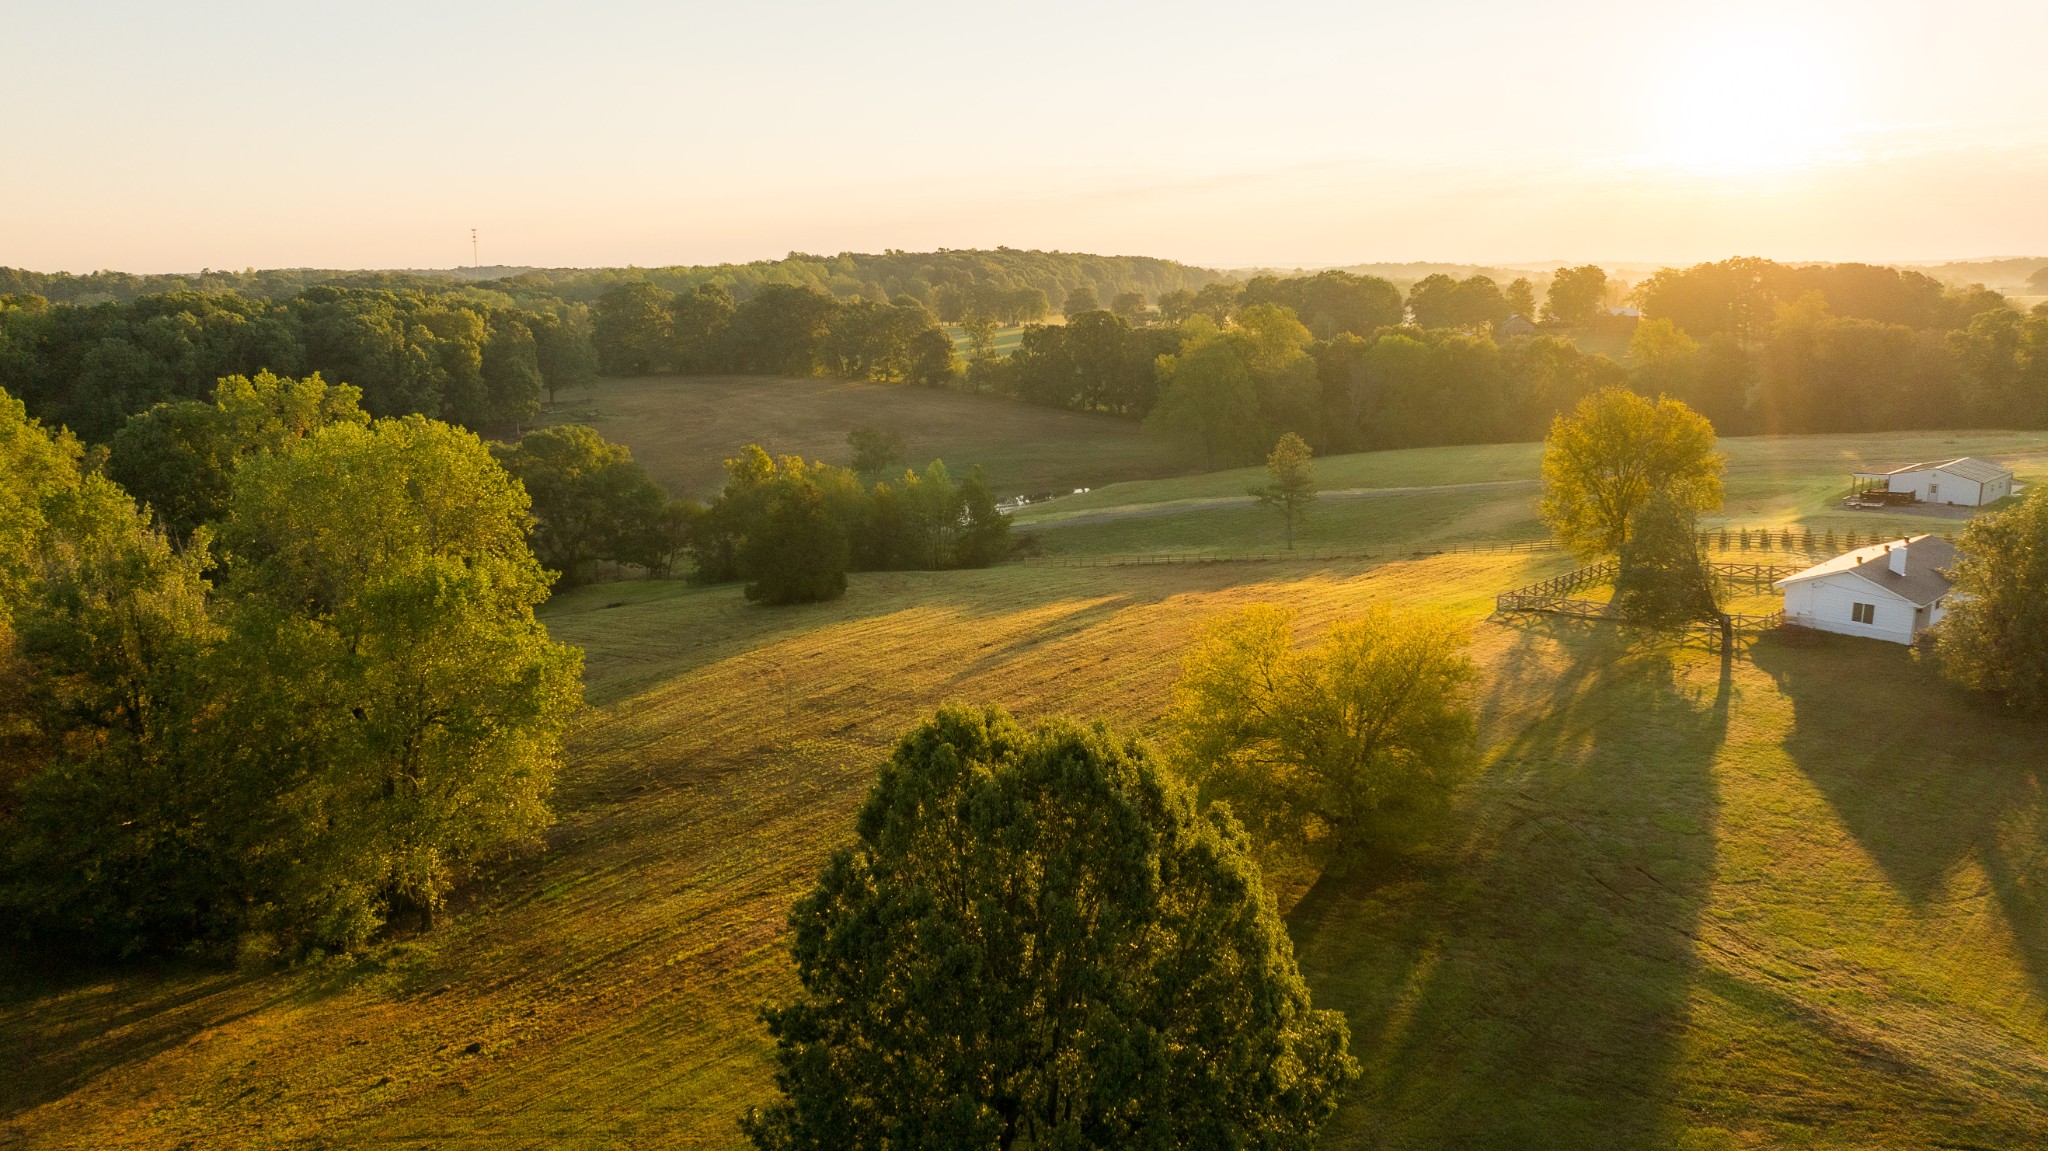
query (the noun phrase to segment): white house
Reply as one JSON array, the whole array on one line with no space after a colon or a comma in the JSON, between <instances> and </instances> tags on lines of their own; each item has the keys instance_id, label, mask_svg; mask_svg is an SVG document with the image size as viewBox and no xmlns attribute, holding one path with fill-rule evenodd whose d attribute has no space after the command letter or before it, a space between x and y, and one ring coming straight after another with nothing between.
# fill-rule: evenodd
<instances>
[{"instance_id":1,"label":"white house","mask_svg":"<svg viewBox=\"0 0 2048 1151\"><path fill-rule=\"evenodd\" d=\"M1952 586L1946 572L1956 559L1956 548L1937 536L1923 535L1858 549L1774 582L1784 593L1785 622L1820 630L1910 644L1942 618Z\"/></svg>"},{"instance_id":2,"label":"white house","mask_svg":"<svg viewBox=\"0 0 2048 1151\"><path fill-rule=\"evenodd\" d=\"M2014 473L1991 462L1971 456L1943 462L1913 464L1883 472L1855 472L1859 487L1879 488L1894 493L1909 493L1920 503L1983 506L2011 494L2014 489Z\"/></svg>"}]
</instances>

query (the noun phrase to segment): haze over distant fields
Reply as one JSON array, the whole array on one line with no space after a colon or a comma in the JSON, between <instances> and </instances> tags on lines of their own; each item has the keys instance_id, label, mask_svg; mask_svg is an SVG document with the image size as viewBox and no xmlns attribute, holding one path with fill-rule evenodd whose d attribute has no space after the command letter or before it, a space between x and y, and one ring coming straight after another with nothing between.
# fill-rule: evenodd
<instances>
[{"instance_id":1,"label":"haze over distant fields","mask_svg":"<svg viewBox=\"0 0 2048 1151\"><path fill-rule=\"evenodd\" d=\"M358 3L345 6L103 3L11 6L0 18L0 88L14 113L0 196L0 264L48 270L180 271L204 266L441 267L470 262L469 228L481 229L483 263L558 266L701 263L820 251L1010 246L1162 255L1209 266L1318 266L1374 260L1698 260L1751 252L1786 259L1928 260L2048 251L2048 110L2039 79L2048 7L2030 0L1711 5L1445 3L1436 5L1048 4L989 10L901 0L860 6L766 3Z\"/></svg>"}]
</instances>

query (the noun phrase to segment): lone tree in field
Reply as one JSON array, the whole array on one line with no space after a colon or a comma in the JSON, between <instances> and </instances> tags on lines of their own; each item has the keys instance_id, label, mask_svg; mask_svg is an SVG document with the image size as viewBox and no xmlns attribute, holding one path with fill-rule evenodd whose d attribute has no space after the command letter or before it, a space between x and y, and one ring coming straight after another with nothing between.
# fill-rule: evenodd
<instances>
[{"instance_id":1,"label":"lone tree in field","mask_svg":"<svg viewBox=\"0 0 2048 1151\"><path fill-rule=\"evenodd\" d=\"M900 741L857 818L857 842L837 852L791 917L799 997L766 1013L783 1100L742 1123L758 1148L984 1151L1012 1148L1306 1148L1355 1069L1342 1016L1313 1009L1286 935L1238 825L1224 812L1205 814L1144 749L1101 729L1058 723L1027 732L999 711L948 707Z\"/></svg>"},{"instance_id":2,"label":"lone tree in field","mask_svg":"<svg viewBox=\"0 0 2048 1151\"><path fill-rule=\"evenodd\" d=\"M1694 515L1721 507L1724 458L1716 451L1713 425L1682 402L1664 396L1653 401L1626 389L1606 388L1583 399L1572 414L1556 416L1547 439L1542 464L1541 516L1562 544L1586 556L1616 555L1628 538L1630 519L1655 495L1662 493L1681 511Z\"/></svg>"},{"instance_id":3,"label":"lone tree in field","mask_svg":"<svg viewBox=\"0 0 2048 1151\"><path fill-rule=\"evenodd\" d=\"M1970 521L1960 540L1961 557L1950 572L1955 594L1937 633L1937 652L1944 676L1967 689L1995 694L2016 711L2048 713L2048 490L2042 488L2008 511Z\"/></svg>"},{"instance_id":4,"label":"lone tree in field","mask_svg":"<svg viewBox=\"0 0 2048 1151\"><path fill-rule=\"evenodd\" d=\"M1249 490L1262 504L1279 509L1284 516L1288 551L1293 549L1292 530L1296 520L1315 497L1316 490L1309 446L1297 434L1290 432L1282 436L1267 459L1269 484Z\"/></svg>"},{"instance_id":5,"label":"lone tree in field","mask_svg":"<svg viewBox=\"0 0 2048 1151\"><path fill-rule=\"evenodd\" d=\"M1208 627L1185 659L1167 719L1169 738L1184 768L1200 783L1205 798L1227 799L1266 842L1297 844L1339 858L1397 835L1403 821L1439 805L1467 762L1474 726L1469 697L1477 673L1464 651L1466 636L1460 625L1434 615L1396 615L1384 609L1335 626L1310 650L1297 649L1290 610L1259 604Z\"/></svg>"},{"instance_id":6,"label":"lone tree in field","mask_svg":"<svg viewBox=\"0 0 2048 1151\"><path fill-rule=\"evenodd\" d=\"M1713 573L1700 548L1695 521L1690 511L1660 492L1638 509L1632 518L1629 536L1620 549L1614 601L1625 620L1653 628L1681 628L1696 621L1719 619L1722 614Z\"/></svg>"}]
</instances>

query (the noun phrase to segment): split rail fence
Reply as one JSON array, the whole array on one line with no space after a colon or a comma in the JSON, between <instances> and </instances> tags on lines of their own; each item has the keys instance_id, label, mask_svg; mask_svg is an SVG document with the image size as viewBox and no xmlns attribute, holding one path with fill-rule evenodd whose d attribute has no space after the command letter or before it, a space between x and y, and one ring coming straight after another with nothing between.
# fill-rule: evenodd
<instances>
[{"instance_id":1,"label":"split rail fence","mask_svg":"<svg viewBox=\"0 0 2048 1151\"><path fill-rule=\"evenodd\" d=\"M1616 619L1611 603L1576 597L1578 591L1612 582L1618 571L1615 561L1604 561L1496 596L1497 613L1534 612L1584 619ZM1775 581L1803 570L1803 565L1781 565L1761 563L1712 563L1708 565L1723 582L1754 591L1767 590ZM1727 627L1734 632L1755 632L1773 629L1784 622L1783 611L1761 614L1731 614L1726 617ZM1685 629L1690 631L1714 634L1722 631L1722 622L1703 620Z\"/></svg>"}]
</instances>

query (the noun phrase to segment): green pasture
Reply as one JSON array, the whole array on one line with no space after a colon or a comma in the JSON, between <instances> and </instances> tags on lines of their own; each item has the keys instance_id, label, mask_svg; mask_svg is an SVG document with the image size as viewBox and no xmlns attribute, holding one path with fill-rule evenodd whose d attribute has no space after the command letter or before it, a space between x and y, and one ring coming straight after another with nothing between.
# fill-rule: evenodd
<instances>
[{"instance_id":1,"label":"green pasture","mask_svg":"<svg viewBox=\"0 0 2048 1151\"><path fill-rule=\"evenodd\" d=\"M1317 482L1325 494L1296 527L1297 547L1331 549L1537 538L1545 534L1534 507L1540 478L1541 444L1506 444L1333 455L1315 462ZM1703 518L1703 527L1762 527L1909 534L1959 532L1963 520L1918 514L1848 511L1839 506L1854 471L1972 454L1997 459L2012 467L2023 483L2048 481L2048 436L2041 433L1961 432L1867 435L1730 438L1720 442L1729 460L1724 511ZM1173 552L1221 555L1269 552L1283 546L1283 525L1277 513L1248 503L1245 493L1266 481L1263 468L1250 467L1195 476L1122 482L1026 508L1013 518L1046 556Z\"/></svg>"},{"instance_id":2,"label":"green pasture","mask_svg":"<svg viewBox=\"0 0 2048 1151\"><path fill-rule=\"evenodd\" d=\"M993 351L997 358L1007 358L1020 347L1024 324L997 328L994 336ZM965 330L957 325L946 325L945 331L953 343L956 354L964 358L970 354L970 344Z\"/></svg>"},{"instance_id":3,"label":"green pasture","mask_svg":"<svg viewBox=\"0 0 2048 1151\"><path fill-rule=\"evenodd\" d=\"M1275 562L855 574L842 601L780 610L748 604L737 587L634 580L565 592L544 609L553 635L586 649L590 710L574 735L547 842L471 883L437 931L299 965L44 964L0 950L0 1146L32 1148L732 1148L737 1115L772 1091L757 1005L790 991L783 920L838 842L895 736L945 700L995 701L1026 717L1072 713L1147 729L1161 716L1179 657L1201 622L1251 602L1292 605L1310 641L1333 621L1377 605L1447 611L1470 622L1484 679L1472 780L1417 850L1319 871L1278 859L1269 874L1318 1002L1346 1011L1364 1070L1324 1142L1332 1148L2015 1148L2048 1144L2048 731L1957 695L1903 647L1797 631L1768 634L1729 654L1654 642L1611 624L1489 616L1494 594L1566 571L1572 558L1543 552ZM1322 502L1303 531L1302 546L1404 549L1533 535L1534 445L1338 457L1321 463L1324 487L1380 488L1379 496ZM2007 459L2025 478L2048 479L2048 438L2035 434L1729 440L1731 521L1871 526L1875 517L1829 510L1854 467L1965 453ZM1258 507L1172 504L1234 495L1259 477L1249 472L1122 484L1034 509L1039 546L1052 555L1278 546L1278 516ZM672 382L647 381L616 429L659 420ZM1017 459L1086 461L1106 442ZM1082 516L1163 504L1170 514L1087 521Z\"/></svg>"},{"instance_id":4,"label":"green pasture","mask_svg":"<svg viewBox=\"0 0 2048 1151\"><path fill-rule=\"evenodd\" d=\"M586 422L609 439L625 444L670 494L706 500L716 495L724 476L722 462L753 442L776 454L796 454L841 465L851 462L845 434L856 427L873 426L902 435L910 462L919 469L937 457L962 476L975 463L984 466L999 497L1062 492L1124 480L1186 473L1199 465L1199 455L1186 446L1147 436L1136 422L1102 414L1064 411L966 392L832 379L743 376L666 376L599 380L592 388L563 394L543 422Z\"/></svg>"},{"instance_id":5,"label":"green pasture","mask_svg":"<svg viewBox=\"0 0 2048 1151\"><path fill-rule=\"evenodd\" d=\"M1318 1002L1346 1011L1366 1076L1349 1094L1325 1145L1364 1148L2023 1147L2048 1141L2048 770L2048 732L1956 697L1902 647L1803 633L1766 636L1726 660L1701 648L1652 645L1612 625L1487 618L1493 593L1565 570L1566 556L1461 554L1410 560L856 574L843 601L789 610L748 605L737 588L640 581L571 591L546 609L553 634L586 648L592 710L576 736L547 845L475 884L439 931L287 970L185 966L0 969L1 1143L32 1148L427 1147L460 1148L737 1147L736 1115L771 1091L756 1005L790 990L783 917L837 842L894 736L944 699L997 701L1027 717L1069 712L1146 728L1160 716L1179 654L1201 621L1253 601L1295 606L1307 637L1373 604L1445 610L1471 621L1483 683L1479 758L1454 810L1416 852L1318 873L1284 865L1271 875Z\"/></svg>"}]
</instances>

